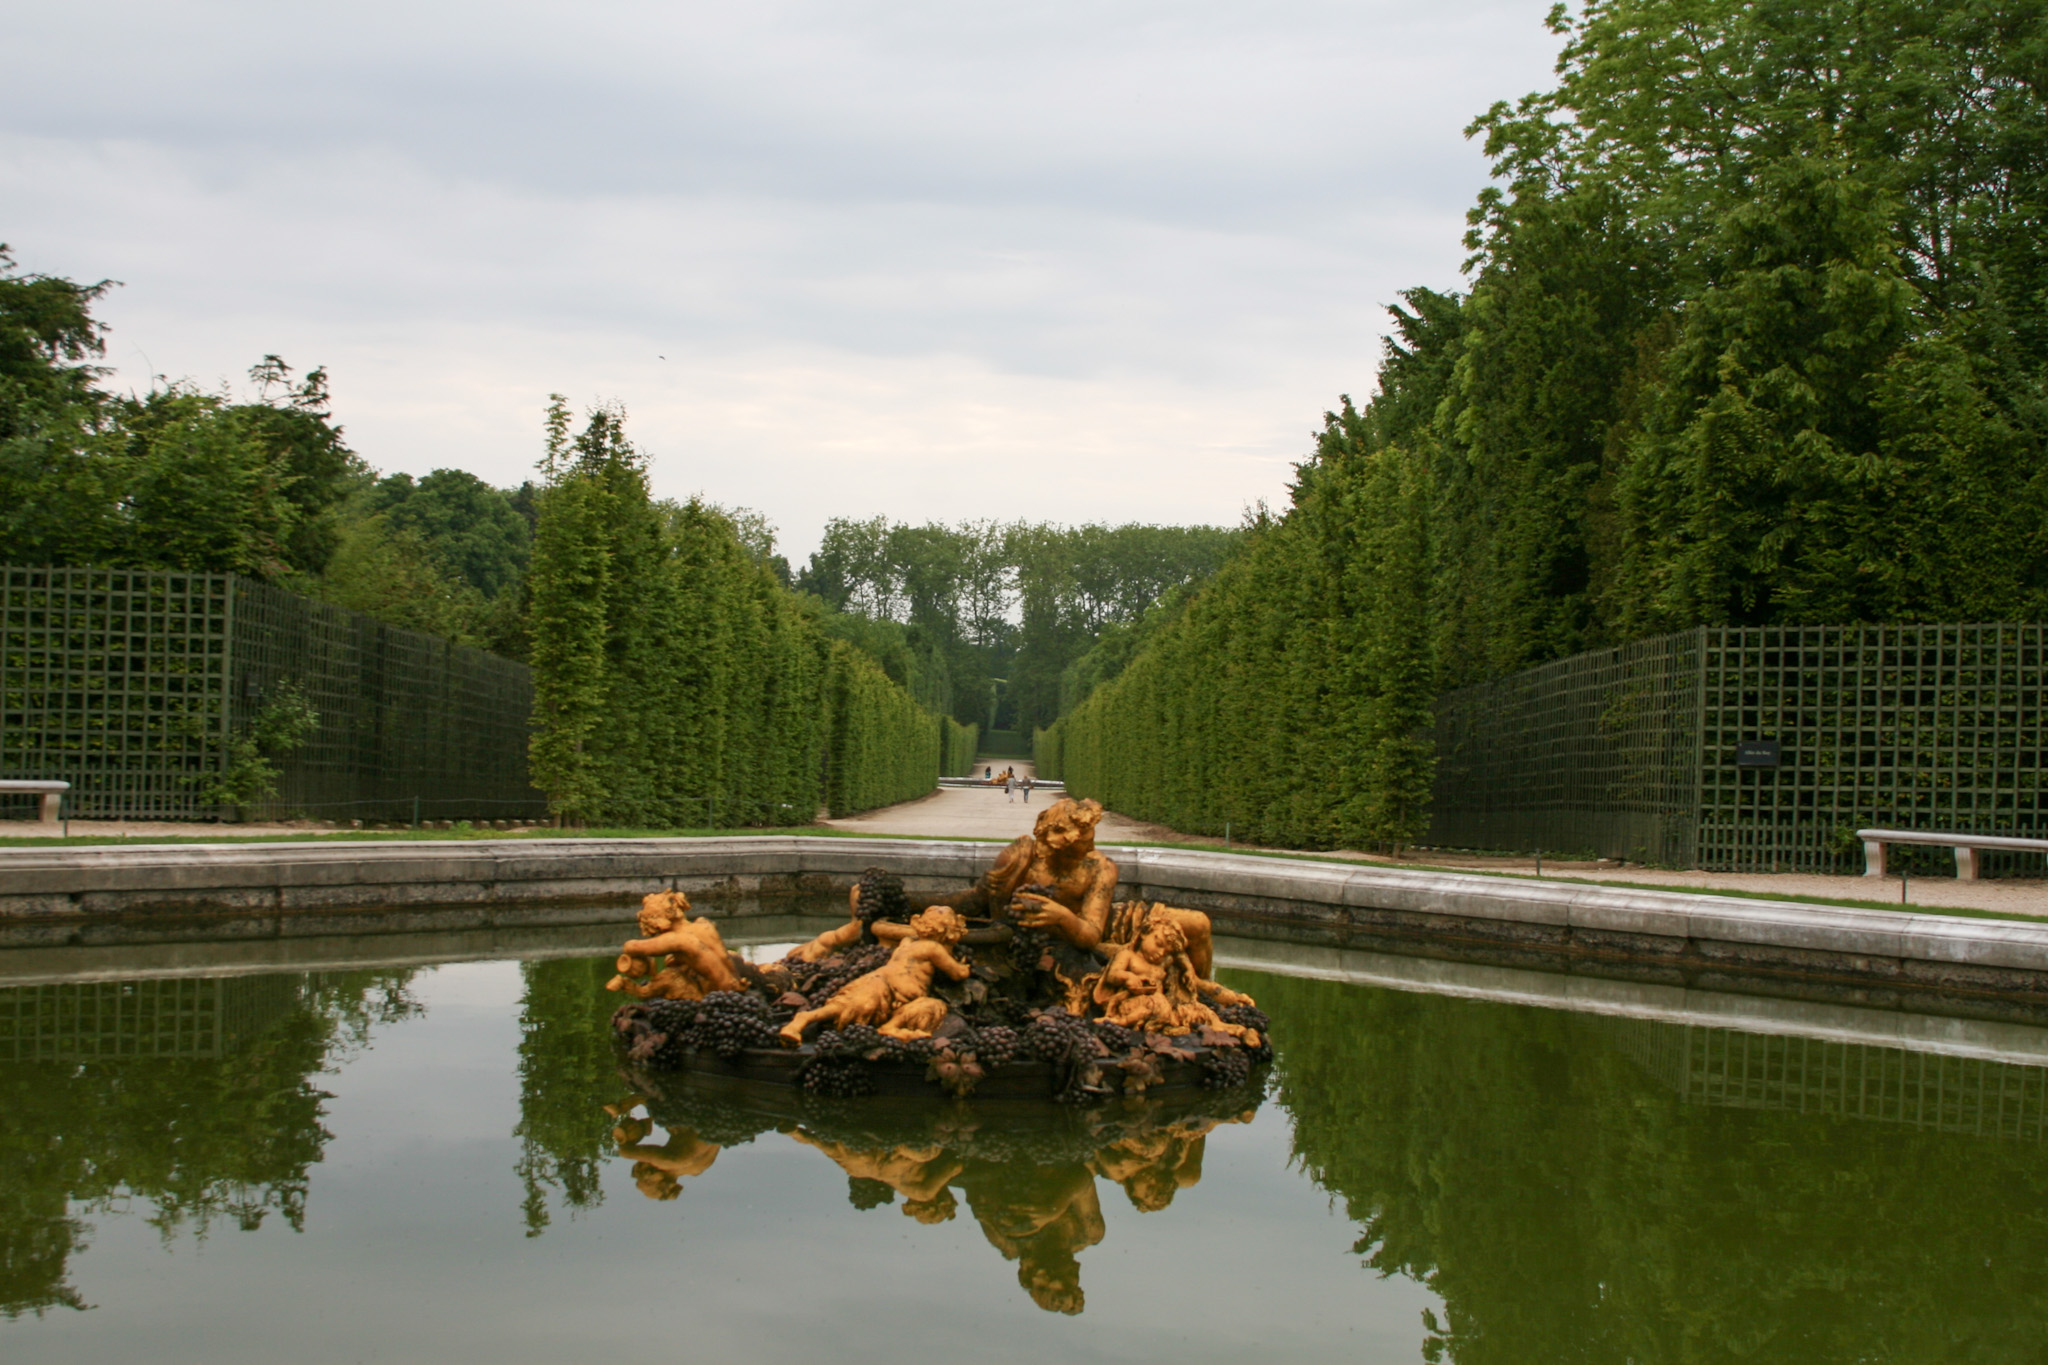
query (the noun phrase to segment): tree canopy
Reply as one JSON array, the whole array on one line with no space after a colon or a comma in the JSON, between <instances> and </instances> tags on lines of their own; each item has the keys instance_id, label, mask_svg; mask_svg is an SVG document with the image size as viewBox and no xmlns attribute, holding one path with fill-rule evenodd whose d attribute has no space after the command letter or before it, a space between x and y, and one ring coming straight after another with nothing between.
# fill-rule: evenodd
<instances>
[{"instance_id":1,"label":"tree canopy","mask_svg":"<svg viewBox=\"0 0 2048 1365\"><path fill-rule=\"evenodd\" d=\"M1404 292L1371 402L1327 413L1282 519L1052 737L1051 762L1136 813L1219 831L1230 811L1191 803L1205 782L1262 789L1254 819L1281 842L1409 840L1424 827L1429 694L1604 645L1698 625L2038 619L2048 607L2048 233L2048 10L2011 0L1922 5L1888 0L1594 0L1575 15L1559 5L1548 21L1566 39L1554 87L1492 108L1474 122L1497 177L1471 210L1467 293ZM1283 714L1331 736L1330 759L1379 796L1338 790L1270 728ZM1209 631L1196 658L1244 657L1232 678L1262 677L1276 655L1273 688L1171 680L1164 661ZM1250 736L1227 764L1168 757ZM1099 747L1112 711L1126 751L1154 754L1149 767ZM1273 771L1303 774L1270 791Z\"/></svg>"},{"instance_id":2,"label":"tree canopy","mask_svg":"<svg viewBox=\"0 0 2048 1365\"><path fill-rule=\"evenodd\" d=\"M1062 677L1108 627L1137 620L1168 591L1215 572L1239 537L1236 530L1217 527L1090 524L1076 527L992 521L913 525L876 519L834 519L795 586L818 597L828 610L900 628L894 632L865 624L839 627L850 638L884 636L893 642L877 654L903 657L912 673L897 679L960 720L995 728L1029 728L1050 723L1060 712Z\"/></svg>"}]
</instances>

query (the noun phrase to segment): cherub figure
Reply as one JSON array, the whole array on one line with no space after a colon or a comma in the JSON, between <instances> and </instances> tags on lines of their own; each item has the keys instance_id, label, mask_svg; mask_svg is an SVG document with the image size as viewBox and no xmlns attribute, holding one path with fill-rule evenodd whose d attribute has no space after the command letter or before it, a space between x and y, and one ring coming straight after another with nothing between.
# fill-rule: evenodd
<instances>
[{"instance_id":1,"label":"cherub figure","mask_svg":"<svg viewBox=\"0 0 2048 1365\"><path fill-rule=\"evenodd\" d=\"M636 920L644 937L626 942L617 961L618 974L607 983L607 990L623 992L643 1000L653 998L685 1000L701 999L707 992L746 989L715 926L704 920L690 921L688 897L676 890L646 895Z\"/></svg>"},{"instance_id":2,"label":"cherub figure","mask_svg":"<svg viewBox=\"0 0 2048 1365\"><path fill-rule=\"evenodd\" d=\"M789 1046L801 1045L805 1031L814 1024L840 1026L859 1023L874 1024L884 1035L904 1039L928 1037L948 1013L945 1002L929 995L935 972L959 982L971 973L949 950L967 934L966 922L948 906L933 906L910 919L909 936L899 941L886 964L849 982L820 1007L799 1012L779 1033Z\"/></svg>"},{"instance_id":3,"label":"cherub figure","mask_svg":"<svg viewBox=\"0 0 2048 1365\"><path fill-rule=\"evenodd\" d=\"M845 1143L818 1139L797 1128L788 1132L797 1141L820 1149L853 1178L875 1180L905 1197L905 1214L922 1223L944 1222L952 1218L957 1204L946 1186L965 1169L962 1161L940 1145L906 1145L878 1150L859 1150Z\"/></svg>"},{"instance_id":4,"label":"cherub figure","mask_svg":"<svg viewBox=\"0 0 2048 1365\"><path fill-rule=\"evenodd\" d=\"M1153 906L1143 919L1135 941L1119 950L1093 987L1093 1001L1104 1008L1104 1019L1128 1028L1182 1035L1198 1029L1214 1029L1257 1047L1257 1031L1224 1022L1203 998L1222 1004L1250 1003L1250 998L1199 976L1188 956L1188 943L1174 912L1169 907Z\"/></svg>"},{"instance_id":5,"label":"cherub figure","mask_svg":"<svg viewBox=\"0 0 2048 1365\"><path fill-rule=\"evenodd\" d=\"M1186 939L1171 922L1161 921L1148 924L1135 942L1119 949L1092 992L1096 1003L1104 1006L1104 1018L1111 1023L1138 1030L1186 1031L1175 1003L1167 991L1169 962L1185 951Z\"/></svg>"}]
</instances>

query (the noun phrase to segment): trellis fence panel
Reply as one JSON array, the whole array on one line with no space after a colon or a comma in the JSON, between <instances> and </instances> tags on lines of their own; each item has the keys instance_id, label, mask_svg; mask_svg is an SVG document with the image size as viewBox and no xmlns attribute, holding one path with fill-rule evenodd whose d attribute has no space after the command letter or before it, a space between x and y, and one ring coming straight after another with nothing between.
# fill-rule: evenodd
<instances>
[{"instance_id":1,"label":"trellis fence panel","mask_svg":"<svg viewBox=\"0 0 2048 1365\"><path fill-rule=\"evenodd\" d=\"M234 576L81 568L0 568L0 777L69 780L68 811L84 818L272 818L299 815L336 819L535 818L545 813L545 800L527 782L527 744L533 689L526 666ZM199 788L227 765L229 740L251 722L282 682L302 688L319 714L319 727L306 745L284 758L276 800L230 812L204 804Z\"/></svg>"},{"instance_id":2,"label":"trellis fence panel","mask_svg":"<svg viewBox=\"0 0 2048 1365\"><path fill-rule=\"evenodd\" d=\"M1860 871L1854 829L1869 826L2031 836L2048 834L2041 780L2048 631L2039 625L1985 624L1851 627L1704 628L1577 656L1440 697L1435 721L1438 765L1430 842L1440 846L1581 853L1719 870ZM1777 766L1739 766L1738 745L1773 740L1781 747ZM2041 870L2037 855L1986 855L1985 871ZM1913 870L1941 871L1946 851L1924 848L1908 854Z\"/></svg>"}]
</instances>

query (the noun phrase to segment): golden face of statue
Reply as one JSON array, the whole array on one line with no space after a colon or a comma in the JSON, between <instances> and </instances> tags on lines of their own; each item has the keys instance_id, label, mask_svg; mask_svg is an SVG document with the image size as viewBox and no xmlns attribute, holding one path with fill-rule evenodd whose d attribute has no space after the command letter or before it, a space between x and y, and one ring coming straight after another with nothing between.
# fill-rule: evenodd
<instances>
[{"instance_id":1,"label":"golden face of statue","mask_svg":"<svg viewBox=\"0 0 2048 1365\"><path fill-rule=\"evenodd\" d=\"M1040 845L1057 852L1085 852L1093 848L1096 825L1102 816L1102 807L1092 799L1078 801L1067 798L1054 803L1039 816L1034 827L1034 838Z\"/></svg>"},{"instance_id":2,"label":"golden face of statue","mask_svg":"<svg viewBox=\"0 0 2048 1365\"><path fill-rule=\"evenodd\" d=\"M1159 921L1148 926L1140 939L1140 951L1150 962L1163 963L1170 957L1185 950L1186 939L1177 926L1169 922Z\"/></svg>"},{"instance_id":3,"label":"golden face of statue","mask_svg":"<svg viewBox=\"0 0 2048 1365\"><path fill-rule=\"evenodd\" d=\"M967 933L967 924L951 907L934 905L912 917L909 926L915 938L936 941L948 945L959 942Z\"/></svg>"},{"instance_id":4,"label":"golden face of statue","mask_svg":"<svg viewBox=\"0 0 2048 1365\"><path fill-rule=\"evenodd\" d=\"M690 907L686 895L676 891L664 891L645 896L637 916L638 925L642 934L650 937L667 931L676 924L686 921Z\"/></svg>"}]
</instances>

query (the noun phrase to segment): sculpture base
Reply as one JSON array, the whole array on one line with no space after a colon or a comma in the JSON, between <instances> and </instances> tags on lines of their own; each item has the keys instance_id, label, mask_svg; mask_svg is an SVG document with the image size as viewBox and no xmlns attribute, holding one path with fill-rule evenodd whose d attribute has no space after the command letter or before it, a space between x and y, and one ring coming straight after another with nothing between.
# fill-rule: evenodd
<instances>
[{"instance_id":1,"label":"sculpture base","mask_svg":"<svg viewBox=\"0 0 2048 1365\"><path fill-rule=\"evenodd\" d=\"M829 1032L797 1048L774 1042L775 1017L757 997L730 992L703 1001L623 1005L613 1016L613 1030L629 1069L648 1074L683 1073L785 1087L831 1098L938 1095L1093 1102L1160 1091L1228 1090L1249 1084L1271 1058L1270 1045L1251 1047L1224 1035L1143 1033L1046 1009L1023 1027L988 1025L976 1028L956 1016L935 1036L906 1041L887 1038L871 1028Z\"/></svg>"},{"instance_id":2,"label":"sculpture base","mask_svg":"<svg viewBox=\"0 0 2048 1365\"><path fill-rule=\"evenodd\" d=\"M685 1049L676 1066L642 1069L648 1075L676 1072L799 1089L804 1088L803 1073L817 1057L804 1049L748 1049L730 1059L708 1050ZM990 1071L977 1081L972 1095L978 1099L1049 1099L1059 1094L1063 1086L1062 1069L1051 1062L1018 1060ZM930 1061L882 1059L863 1063L874 1095L898 1097L931 1096L942 1089L930 1076ZM1216 1088L1205 1083L1210 1073L1198 1057L1163 1059L1160 1078L1146 1087L1146 1091L1185 1093ZM1122 1086L1101 1086L1100 1099L1122 1093Z\"/></svg>"}]
</instances>

